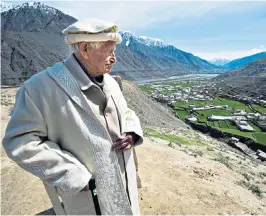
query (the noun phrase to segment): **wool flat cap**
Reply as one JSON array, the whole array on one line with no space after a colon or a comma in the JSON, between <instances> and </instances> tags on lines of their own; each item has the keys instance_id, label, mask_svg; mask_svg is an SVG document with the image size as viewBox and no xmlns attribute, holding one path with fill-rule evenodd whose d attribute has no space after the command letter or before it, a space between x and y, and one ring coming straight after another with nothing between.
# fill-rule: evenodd
<instances>
[{"instance_id":1,"label":"wool flat cap","mask_svg":"<svg viewBox=\"0 0 266 216\"><path fill-rule=\"evenodd\" d=\"M68 44L72 44L84 41L89 42L111 41L116 41L117 44L121 43L122 39L121 35L118 32L118 26L114 23L97 19L87 19L85 20L76 22L65 29L61 32L65 35L65 42Z\"/></svg>"}]
</instances>

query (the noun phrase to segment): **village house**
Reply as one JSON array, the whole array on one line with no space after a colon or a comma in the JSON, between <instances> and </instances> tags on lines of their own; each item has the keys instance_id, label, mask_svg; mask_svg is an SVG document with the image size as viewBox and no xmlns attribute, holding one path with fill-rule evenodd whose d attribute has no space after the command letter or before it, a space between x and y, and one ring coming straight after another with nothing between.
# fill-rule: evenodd
<instances>
[{"instance_id":1,"label":"village house","mask_svg":"<svg viewBox=\"0 0 266 216\"><path fill-rule=\"evenodd\" d=\"M221 121L227 120L231 120L235 119L231 116L216 116L212 115L208 117L208 120L211 121Z\"/></svg>"},{"instance_id":2,"label":"village house","mask_svg":"<svg viewBox=\"0 0 266 216\"><path fill-rule=\"evenodd\" d=\"M186 119L191 122L196 122L198 119L196 117L192 116L193 117L187 117Z\"/></svg>"},{"instance_id":3,"label":"village house","mask_svg":"<svg viewBox=\"0 0 266 216\"><path fill-rule=\"evenodd\" d=\"M201 107L197 107L193 106L195 107L189 107L193 110L192 111L204 110L217 109L226 109L229 107L226 105L221 105L223 106L219 105L215 106L216 105L208 105Z\"/></svg>"},{"instance_id":4,"label":"village house","mask_svg":"<svg viewBox=\"0 0 266 216\"><path fill-rule=\"evenodd\" d=\"M256 130L251 127L247 122L248 121L235 121L236 124L238 128L242 131L251 132L255 132Z\"/></svg>"},{"instance_id":5,"label":"village house","mask_svg":"<svg viewBox=\"0 0 266 216\"><path fill-rule=\"evenodd\" d=\"M243 116L247 115L247 112L244 110L239 110L239 109L235 111L232 115L237 116Z\"/></svg>"},{"instance_id":6,"label":"village house","mask_svg":"<svg viewBox=\"0 0 266 216\"><path fill-rule=\"evenodd\" d=\"M225 120L238 121L245 121L247 120L245 116L218 116L212 115L208 117L208 120L211 121L221 121Z\"/></svg>"}]
</instances>

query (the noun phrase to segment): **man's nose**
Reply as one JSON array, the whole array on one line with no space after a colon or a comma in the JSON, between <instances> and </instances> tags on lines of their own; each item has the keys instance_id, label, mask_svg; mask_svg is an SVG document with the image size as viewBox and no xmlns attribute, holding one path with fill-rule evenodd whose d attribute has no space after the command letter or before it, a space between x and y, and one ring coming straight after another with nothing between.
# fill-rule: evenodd
<instances>
[{"instance_id":1,"label":"man's nose","mask_svg":"<svg viewBox=\"0 0 266 216\"><path fill-rule=\"evenodd\" d=\"M114 52L113 55L110 61L111 61L112 64L116 63L116 56Z\"/></svg>"}]
</instances>

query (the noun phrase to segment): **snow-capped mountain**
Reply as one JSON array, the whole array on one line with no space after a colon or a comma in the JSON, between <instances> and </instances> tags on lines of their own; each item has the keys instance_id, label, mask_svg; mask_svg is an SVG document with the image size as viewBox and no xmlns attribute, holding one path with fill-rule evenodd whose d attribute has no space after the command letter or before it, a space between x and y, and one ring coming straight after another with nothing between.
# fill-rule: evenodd
<instances>
[{"instance_id":1,"label":"snow-capped mountain","mask_svg":"<svg viewBox=\"0 0 266 216\"><path fill-rule=\"evenodd\" d=\"M137 36L133 33L130 31L120 31L119 33L122 35L124 44L126 44L126 46L128 46L131 40L135 40L145 45L149 46L153 46L164 47L169 45L162 40L157 38L155 38L144 36Z\"/></svg>"},{"instance_id":2,"label":"snow-capped mountain","mask_svg":"<svg viewBox=\"0 0 266 216\"><path fill-rule=\"evenodd\" d=\"M169 45L167 44L162 40L157 38L148 37L144 36L139 36L139 41L144 43L145 44L149 46L156 46L163 47Z\"/></svg>"},{"instance_id":3,"label":"snow-capped mountain","mask_svg":"<svg viewBox=\"0 0 266 216\"><path fill-rule=\"evenodd\" d=\"M17 9L30 7L31 8L36 9L40 8L47 13L50 13L55 14L57 10L54 8L48 6L40 2L26 2L20 5L13 5L12 3L2 2L0 4L0 9L1 13L11 10L15 10Z\"/></svg>"},{"instance_id":4,"label":"snow-capped mountain","mask_svg":"<svg viewBox=\"0 0 266 216\"><path fill-rule=\"evenodd\" d=\"M209 61L209 62L213 64L218 66L222 66L230 62L230 60L226 59L215 58Z\"/></svg>"},{"instance_id":5,"label":"snow-capped mountain","mask_svg":"<svg viewBox=\"0 0 266 216\"><path fill-rule=\"evenodd\" d=\"M14 6L13 4L4 2L0 2L0 11L1 13L9 10L14 8L15 7L20 7L18 6Z\"/></svg>"},{"instance_id":6,"label":"snow-capped mountain","mask_svg":"<svg viewBox=\"0 0 266 216\"><path fill-rule=\"evenodd\" d=\"M37 72L42 70L51 65L66 58L68 54L68 47L65 45L61 31L68 26L76 21L76 19L63 13L56 9L43 4L42 3L30 2L18 5L6 4L2 2L1 7L1 33L1 71L2 83L11 84L18 84L21 77L28 77Z\"/></svg>"},{"instance_id":7,"label":"snow-capped mountain","mask_svg":"<svg viewBox=\"0 0 266 216\"><path fill-rule=\"evenodd\" d=\"M46 30L53 31L57 31L65 27L70 23L77 21L74 18L69 16L54 8L39 2L27 2L20 5L11 5L3 4L3 8L4 10L1 14L1 29L4 30L20 32L25 31L31 32L35 31Z\"/></svg>"},{"instance_id":8,"label":"snow-capped mountain","mask_svg":"<svg viewBox=\"0 0 266 216\"><path fill-rule=\"evenodd\" d=\"M2 83L9 84L12 80L13 84L17 84L21 78L30 76L50 66L56 62L64 60L68 55L68 48L65 43L61 31L68 26L76 21L76 19L56 9L41 3L32 2L19 5L10 5L8 9L1 13L2 47L1 57L2 75ZM133 80L167 77L181 74L207 72L205 71L216 69L216 66L190 53L185 52L159 39L143 36L137 36L128 31L120 31L123 40L116 50L117 62L113 68L114 73L121 75L124 79Z\"/></svg>"},{"instance_id":9,"label":"snow-capped mountain","mask_svg":"<svg viewBox=\"0 0 266 216\"><path fill-rule=\"evenodd\" d=\"M126 49L128 53L130 51L134 53L134 57L138 56L138 60L133 62L142 61L149 62L148 65L143 66L143 69L151 69L149 68L158 69L168 69L172 68L172 69L184 72L185 71L198 71L203 70L216 69L217 67L200 58L195 56L191 54L178 49L172 45L166 43L160 39L144 36L137 36L133 33L129 31L119 31L123 39L122 44L120 45L118 50ZM120 53L120 58L123 59L124 54ZM122 62L127 62L125 58Z\"/></svg>"},{"instance_id":10,"label":"snow-capped mountain","mask_svg":"<svg viewBox=\"0 0 266 216\"><path fill-rule=\"evenodd\" d=\"M42 11L46 13L54 14L58 11L56 9L48 6L40 2L26 2L20 5L14 5L11 3L1 2L0 5L0 12L2 13L6 12L10 10L16 10L21 9L25 8L24 9L29 7L33 9L42 9Z\"/></svg>"}]
</instances>

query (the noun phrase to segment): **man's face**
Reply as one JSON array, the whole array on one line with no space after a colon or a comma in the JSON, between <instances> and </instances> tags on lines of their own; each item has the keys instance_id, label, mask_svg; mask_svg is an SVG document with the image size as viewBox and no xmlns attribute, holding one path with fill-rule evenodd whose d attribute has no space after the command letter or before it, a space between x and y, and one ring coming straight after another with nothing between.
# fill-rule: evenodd
<instances>
[{"instance_id":1,"label":"man's face","mask_svg":"<svg viewBox=\"0 0 266 216\"><path fill-rule=\"evenodd\" d=\"M93 73L97 74L97 76L107 73L111 72L112 66L116 61L116 57L114 52L116 48L116 42L112 41L107 41L98 49L88 49L88 59L89 71L91 71Z\"/></svg>"}]
</instances>

